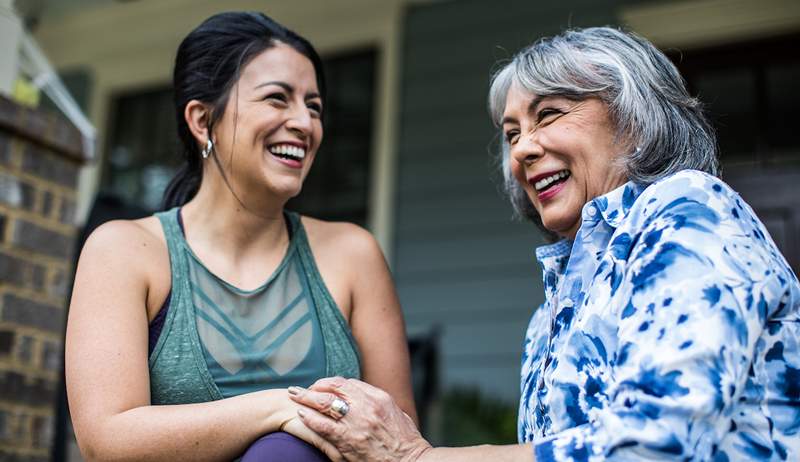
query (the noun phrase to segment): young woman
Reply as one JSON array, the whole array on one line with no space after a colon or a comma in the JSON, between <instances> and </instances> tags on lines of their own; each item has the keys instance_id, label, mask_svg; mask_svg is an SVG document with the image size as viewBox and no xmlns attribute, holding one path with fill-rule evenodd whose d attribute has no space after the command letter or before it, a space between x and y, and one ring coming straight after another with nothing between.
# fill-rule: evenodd
<instances>
[{"instance_id":1,"label":"young woman","mask_svg":"<svg viewBox=\"0 0 800 462\"><path fill-rule=\"evenodd\" d=\"M408 415L415 416L403 319L387 266L372 235L352 224L323 222L284 210L287 201L299 193L322 140L325 90L321 61L311 44L259 12L215 14L184 38L177 52L174 73L175 109L186 162L165 193L166 211L141 220L108 222L90 236L80 256L67 328L66 369L70 408L79 446L88 460L231 460L241 455L259 436L273 434L252 447L245 459L255 453L264 460L279 453L294 460L314 460L312 453L280 430L300 436L336 459L339 453L296 419L298 406L287 397L288 385L308 386L321 377L336 375L359 378L388 391ZM328 412L339 416L347 413L347 406L333 406Z\"/></svg>"}]
</instances>

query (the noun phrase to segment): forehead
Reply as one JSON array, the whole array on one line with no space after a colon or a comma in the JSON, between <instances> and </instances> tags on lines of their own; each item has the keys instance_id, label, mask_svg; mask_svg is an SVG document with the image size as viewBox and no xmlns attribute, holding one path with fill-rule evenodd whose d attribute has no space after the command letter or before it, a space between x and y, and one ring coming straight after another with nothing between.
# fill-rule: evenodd
<instances>
[{"instance_id":1,"label":"forehead","mask_svg":"<svg viewBox=\"0 0 800 462\"><path fill-rule=\"evenodd\" d=\"M280 81L288 83L297 88L304 91L317 91L316 74L312 62L293 48L283 43L278 43L274 46L261 52L248 63L241 72L240 82L246 86L253 86L272 81Z\"/></svg>"},{"instance_id":2,"label":"forehead","mask_svg":"<svg viewBox=\"0 0 800 462\"><path fill-rule=\"evenodd\" d=\"M504 110L504 115L509 115L523 113L527 113L530 105L538 95L526 89L516 81L513 81L510 85L506 95Z\"/></svg>"}]
</instances>

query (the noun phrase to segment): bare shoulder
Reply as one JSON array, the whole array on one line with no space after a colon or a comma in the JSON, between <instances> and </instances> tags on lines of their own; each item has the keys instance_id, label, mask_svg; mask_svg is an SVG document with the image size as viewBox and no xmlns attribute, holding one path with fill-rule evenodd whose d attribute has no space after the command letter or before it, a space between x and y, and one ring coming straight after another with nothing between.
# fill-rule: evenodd
<instances>
[{"instance_id":1,"label":"bare shoulder","mask_svg":"<svg viewBox=\"0 0 800 462\"><path fill-rule=\"evenodd\" d=\"M163 251L166 244L157 218L152 216L136 220L113 220L105 223L96 228L87 239L82 252L82 256L104 256L104 258L114 258L114 255L135 260L151 256L153 252ZM137 254L142 256L137 258Z\"/></svg>"},{"instance_id":2,"label":"bare shoulder","mask_svg":"<svg viewBox=\"0 0 800 462\"><path fill-rule=\"evenodd\" d=\"M345 257L351 261L355 259L364 262L377 259L383 261L383 254L375 238L370 232L355 224L344 222L331 222L303 216L302 221L309 239L310 244L315 254L336 254L340 258Z\"/></svg>"},{"instance_id":3,"label":"bare shoulder","mask_svg":"<svg viewBox=\"0 0 800 462\"><path fill-rule=\"evenodd\" d=\"M169 268L169 257L165 239L158 218L152 216L136 220L115 220L104 223L94 230L87 239L82 249L78 265L78 274L88 274L108 280L117 277L124 278L132 282L137 281L145 284L148 288L151 296L165 296L170 287Z\"/></svg>"}]
</instances>

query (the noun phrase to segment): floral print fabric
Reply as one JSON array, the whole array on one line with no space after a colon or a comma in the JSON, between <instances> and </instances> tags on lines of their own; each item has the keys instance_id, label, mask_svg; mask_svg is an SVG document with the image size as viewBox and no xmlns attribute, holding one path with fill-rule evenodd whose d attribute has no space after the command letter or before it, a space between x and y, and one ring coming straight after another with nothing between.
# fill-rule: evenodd
<instances>
[{"instance_id":1,"label":"floral print fabric","mask_svg":"<svg viewBox=\"0 0 800 462\"><path fill-rule=\"evenodd\" d=\"M629 183L587 203L582 210L582 224L573 243L565 240L536 250L543 269L546 300L530 321L523 350L518 430L520 443L533 442L537 461L654 460L798 460L800 453L800 288L796 277L749 206L721 180L700 172L685 170L648 186Z\"/></svg>"}]
</instances>

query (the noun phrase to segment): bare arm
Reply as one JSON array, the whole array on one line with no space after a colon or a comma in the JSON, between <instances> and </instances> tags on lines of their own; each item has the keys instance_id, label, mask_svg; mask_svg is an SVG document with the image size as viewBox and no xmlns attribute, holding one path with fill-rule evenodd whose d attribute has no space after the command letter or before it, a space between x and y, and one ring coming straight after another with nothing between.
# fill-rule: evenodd
<instances>
[{"instance_id":1,"label":"bare arm","mask_svg":"<svg viewBox=\"0 0 800 462\"><path fill-rule=\"evenodd\" d=\"M66 344L66 378L72 416L78 441L84 456L89 460L230 460L241 454L252 441L261 435L278 429L295 415L295 405L289 401L285 390L268 390L208 403L153 407L150 402L146 302L155 249L159 241L137 224L130 222L112 222L101 227L89 238L80 258L69 314Z\"/></svg>"},{"instance_id":2,"label":"bare arm","mask_svg":"<svg viewBox=\"0 0 800 462\"><path fill-rule=\"evenodd\" d=\"M314 255L326 284L348 320L361 355L361 367L363 380L388 392L405 412L417 421L410 376L410 364L403 317L390 273L380 248L372 235L360 227L346 223L330 223L304 218L305 223Z\"/></svg>"},{"instance_id":3,"label":"bare arm","mask_svg":"<svg viewBox=\"0 0 800 462\"><path fill-rule=\"evenodd\" d=\"M418 424L411 382L410 363L404 320L392 278L380 248L372 235L361 230L365 235L360 241L358 250L362 261L353 290L353 305L351 321L351 327L361 353L363 380L368 383L389 393L400 408Z\"/></svg>"},{"instance_id":4,"label":"bare arm","mask_svg":"<svg viewBox=\"0 0 800 462\"><path fill-rule=\"evenodd\" d=\"M425 452L416 460L420 462L482 462L486 461L501 462L534 462L534 458L532 444L516 445L508 445L498 446L484 445L468 447L450 448L432 448Z\"/></svg>"}]
</instances>

